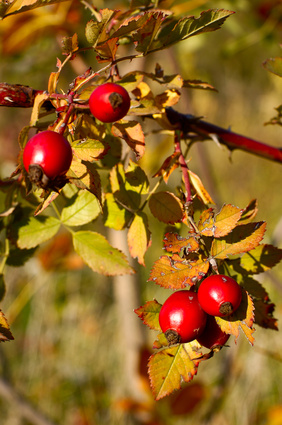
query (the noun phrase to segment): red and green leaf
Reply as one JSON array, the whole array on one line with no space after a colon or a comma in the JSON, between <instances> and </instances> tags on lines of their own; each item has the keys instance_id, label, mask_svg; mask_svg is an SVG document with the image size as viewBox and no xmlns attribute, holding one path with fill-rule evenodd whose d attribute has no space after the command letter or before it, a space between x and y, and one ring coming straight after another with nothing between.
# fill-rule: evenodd
<instances>
[{"instance_id":1,"label":"red and green leaf","mask_svg":"<svg viewBox=\"0 0 282 425\"><path fill-rule=\"evenodd\" d=\"M146 302L143 306L142 306L134 310L135 312L145 325L147 325L150 329L160 331L161 333L161 329L159 323L159 313L162 306L163 305L159 303L155 300Z\"/></svg>"}]
</instances>

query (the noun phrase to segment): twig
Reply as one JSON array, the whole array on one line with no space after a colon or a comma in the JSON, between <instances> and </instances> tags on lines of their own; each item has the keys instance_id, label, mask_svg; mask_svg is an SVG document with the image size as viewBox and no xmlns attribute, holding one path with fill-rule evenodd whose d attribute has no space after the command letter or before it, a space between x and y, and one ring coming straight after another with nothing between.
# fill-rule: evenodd
<instances>
[{"instance_id":1,"label":"twig","mask_svg":"<svg viewBox=\"0 0 282 425\"><path fill-rule=\"evenodd\" d=\"M239 149L254 154L263 158L282 163L282 148L277 148L244 136L233 132L202 120L192 115L186 115L178 112L171 108L167 108L166 114L169 121L185 134L194 133L205 138L210 138L215 135L219 143L226 145L231 151L237 149Z\"/></svg>"},{"instance_id":2,"label":"twig","mask_svg":"<svg viewBox=\"0 0 282 425\"><path fill-rule=\"evenodd\" d=\"M0 377L0 396L6 399L7 401L16 406L18 414L25 419L35 425L59 425L52 421L47 418L35 407L25 398L21 395L15 391L15 390L9 382Z\"/></svg>"}]
</instances>

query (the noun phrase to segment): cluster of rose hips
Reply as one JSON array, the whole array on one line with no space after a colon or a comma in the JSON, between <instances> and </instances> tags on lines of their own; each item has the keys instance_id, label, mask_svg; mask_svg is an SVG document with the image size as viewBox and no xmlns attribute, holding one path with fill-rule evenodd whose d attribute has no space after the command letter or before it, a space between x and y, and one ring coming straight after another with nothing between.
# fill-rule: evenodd
<instances>
[{"instance_id":1,"label":"cluster of rose hips","mask_svg":"<svg viewBox=\"0 0 282 425\"><path fill-rule=\"evenodd\" d=\"M198 292L191 290L183 290L177 291L168 297L162 306L159 315L159 320L160 326L170 344L181 343L186 343L196 339L203 346L210 349L223 346L227 342L229 335L222 331L216 321L215 316L222 317L227 317L233 313L239 308L242 298L242 293L240 285L233 278L223 275L217 274L210 276L203 280L199 287Z\"/></svg>"},{"instance_id":2,"label":"cluster of rose hips","mask_svg":"<svg viewBox=\"0 0 282 425\"><path fill-rule=\"evenodd\" d=\"M29 176L30 181L43 188L48 186L50 182L56 181L64 176L69 169L72 161L72 150L68 141L60 134L49 130L38 133L27 142L23 152L23 165ZM121 86L115 83L106 83L97 87L92 93L89 99L89 107L93 116L100 121L106 123L118 121L126 115L130 106L130 98L128 92Z\"/></svg>"}]
</instances>

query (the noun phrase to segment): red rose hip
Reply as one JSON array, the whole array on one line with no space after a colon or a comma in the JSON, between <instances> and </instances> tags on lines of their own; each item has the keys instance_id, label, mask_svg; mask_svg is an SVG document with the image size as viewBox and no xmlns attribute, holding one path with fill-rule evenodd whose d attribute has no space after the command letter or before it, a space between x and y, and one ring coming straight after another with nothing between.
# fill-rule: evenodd
<instances>
[{"instance_id":1,"label":"red rose hip","mask_svg":"<svg viewBox=\"0 0 282 425\"><path fill-rule=\"evenodd\" d=\"M222 347L226 343L230 336L230 335L223 332L217 323L214 317L214 316L207 315L207 319L206 326L204 330L198 338L197 336L197 341L203 346L211 350L216 348L217 347Z\"/></svg>"},{"instance_id":2,"label":"red rose hip","mask_svg":"<svg viewBox=\"0 0 282 425\"><path fill-rule=\"evenodd\" d=\"M53 180L66 174L70 167L72 160L72 150L68 141L60 134L52 131L47 130L38 133L29 140L24 148L23 155L23 161L24 167L28 173L29 177L32 182L42 186L48 182L48 180Z\"/></svg>"},{"instance_id":3,"label":"red rose hip","mask_svg":"<svg viewBox=\"0 0 282 425\"><path fill-rule=\"evenodd\" d=\"M179 343L185 343L193 340L202 333L205 327L207 316L199 304L197 293L187 290L180 290L169 296L162 306L159 315L159 321L161 329L165 334L170 344Z\"/></svg>"},{"instance_id":4,"label":"red rose hip","mask_svg":"<svg viewBox=\"0 0 282 425\"><path fill-rule=\"evenodd\" d=\"M114 122L119 120L123 118L127 113L130 107L130 98L128 93L126 89L120 85L115 83L104 83L95 89L90 96L89 101L89 107L92 115L100 121L106 123Z\"/></svg>"},{"instance_id":5,"label":"red rose hip","mask_svg":"<svg viewBox=\"0 0 282 425\"><path fill-rule=\"evenodd\" d=\"M199 288L198 292L198 296L199 302L204 311L209 315L222 317L227 316L231 314L237 310L240 305L242 298L242 293L240 285L232 278L224 275L211 275L202 281Z\"/></svg>"}]
</instances>

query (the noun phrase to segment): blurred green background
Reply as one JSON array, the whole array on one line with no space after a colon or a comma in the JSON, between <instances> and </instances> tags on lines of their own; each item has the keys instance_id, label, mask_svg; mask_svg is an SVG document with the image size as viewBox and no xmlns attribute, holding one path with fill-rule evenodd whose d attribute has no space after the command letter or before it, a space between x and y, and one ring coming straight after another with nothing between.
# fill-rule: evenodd
<instances>
[{"instance_id":1,"label":"blurred green background","mask_svg":"<svg viewBox=\"0 0 282 425\"><path fill-rule=\"evenodd\" d=\"M160 302L164 302L168 292L147 281L152 264L162 253L162 240L165 227L152 217L150 223L153 239L152 245L145 257L146 268L132 262L137 271L134 277L107 278L96 274L86 267L72 250L69 236L64 233L38 249L36 256L21 268L8 267L6 275L7 294L0 305L10 324L15 340L0 346L0 369L2 378L11 383L10 395L5 394L0 382L0 423L4 425L115 425L119 424L172 425L190 424L233 425L282 425L282 415L282 342L279 332L257 328L253 348L241 334L236 345L233 341L212 359L200 365L198 376L182 390L159 402L153 400L147 379L146 364L155 335L146 328L132 311L147 300L155 298ZM279 126L265 125L275 114L274 108L281 104L282 80L266 71L261 64L268 58L281 55L282 1L214 1L192 0L167 2L176 14L196 15L210 8L225 8L237 12L226 21L221 30L189 39L166 51L121 66L123 74L134 68L153 72L157 61L167 74L180 73L185 79L200 79L213 85L219 92L184 89L177 110L204 117L207 121L277 147L281 146L281 130ZM49 73L56 71L56 58L61 57L60 39L77 32L80 46L86 45L84 26L91 17L86 2L68 1L0 21L1 52L0 81L29 85L37 89L47 89ZM226 202L244 208L253 197L258 200L259 210L257 219L267 221L267 231L264 241L282 248L282 220L281 165L240 151L230 154L226 148L208 140L190 150L190 169L198 174L219 207ZM30 109L4 108L0 112L0 175L3 180L14 170L19 150L17 139L19 131L29 122ZM151 177L172 150L171 139L148 134L147 151L140 164ZM275 318L282 319L282 269L280 264L271 272L258 277L276 305ZM78 55L63 74L60 83L65 89L75 75L83 73L90 65L94 69L100 68L92 54ZM126 234L107 229L107 235L113 244L126 252ZM128 1L95 1L96 8L128 8ZM173 190L179 176L169 179L169 188Z\"/></svg>"}]
</instances>

